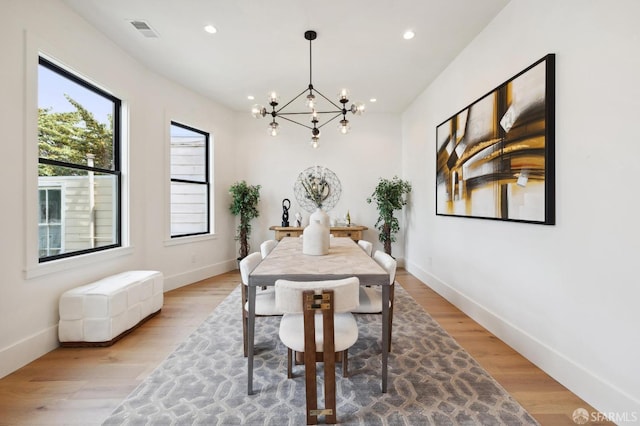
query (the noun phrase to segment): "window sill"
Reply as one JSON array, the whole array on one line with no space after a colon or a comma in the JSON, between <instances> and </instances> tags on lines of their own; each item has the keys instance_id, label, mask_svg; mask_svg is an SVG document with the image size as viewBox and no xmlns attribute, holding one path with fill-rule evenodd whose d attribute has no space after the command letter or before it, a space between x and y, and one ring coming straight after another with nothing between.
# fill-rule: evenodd
<instances>
[{"instance_id":1,"label":"window sill","mask_svg":"<svg viewBox=\"0 0 640 426\"><path fill-rule=\"evenodd\" d=\"M216 234L208 234L204 235L200 235L181 237L165 239L164 246L174 246L204 241L215 240L218 238Z\"/></svg>"},{"instance_id":2,"label":"window sill","mask_svg":"<svg viewBox=\"0 0 640 426\"><path fill-rule=\"evenodd\" d=\"M67 270L97 263L123 256L127 256L133 254L133 247L123 247L82 255L57 260L43 263L39 263L27 266L24 271L25 275L25 279L30 279Z\"/></svg>"}]
</instances>

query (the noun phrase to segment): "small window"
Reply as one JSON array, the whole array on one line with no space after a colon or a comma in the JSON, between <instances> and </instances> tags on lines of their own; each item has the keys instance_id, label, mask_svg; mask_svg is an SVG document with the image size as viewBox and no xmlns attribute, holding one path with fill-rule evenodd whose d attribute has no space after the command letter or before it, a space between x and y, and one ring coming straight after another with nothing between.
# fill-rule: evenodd
<instances>
[{"instance_id":1,"label":"small window","mask_svg":"<svg viewBox=\"0 0 640 426\"><path fill-rule=\"evenodd\" d=\"M39 165L38 169L39 215L39 261L43 262L121 246L120 223L121 176L120 165L120 121L121 101L77 76L45 59L40 57L38 71L38 137Z\"/></svg>"},{"instance_id":2,"label":"small window","mask_svg":"<svg viewBox=\"0 0 640 426\"><path fill-rule=\"evenodd\" d=\"M64 250L62 236L63 234L62 225L64 221L63 217L62 198L62 192L61 188L49 188L41 187L39 190L39 257L46 257L60 254Z\"/></svg>"},{"instance_id":3,"label":"small window","mask_svg":"<svg viewBox=\"0 0 640 426\"><path fill-rule=\"evenodd\" d=\"M209 134L182 124L171 122L170 158L171 184L170 214L171 218L171 238L206 234L210 233L210 190L209 167Z\"/></svg>"}]
</instances>

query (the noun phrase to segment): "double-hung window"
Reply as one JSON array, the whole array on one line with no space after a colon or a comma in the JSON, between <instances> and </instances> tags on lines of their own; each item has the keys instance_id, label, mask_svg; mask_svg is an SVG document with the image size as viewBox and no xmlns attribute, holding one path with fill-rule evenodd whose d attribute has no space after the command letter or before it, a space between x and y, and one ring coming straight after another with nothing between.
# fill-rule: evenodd
<instances>
[{"instance_id":1,"label":"double-hung window","mask_svg":"<svg viewBox=\"0 0 640 426\"><path fill-rule=\"evenodd\" d=\"M46 59L40 57L38 71L38 182L39 204L38 237L39 263L121 246L121 183L120 156L120 128L121 100L76 75Z\"/></svg>"},{"instance_id":2,"label":"double-hung window","mask_svg":"<svg viewBox=\"0 0 640 426\"><path fill-rule=\"evenodd\" d=\"M170 204L171 238L206 234L210 233L210 198L209 133L175 122L171 122L170 143L171 195Z\"/></svg>"}]
</instances>

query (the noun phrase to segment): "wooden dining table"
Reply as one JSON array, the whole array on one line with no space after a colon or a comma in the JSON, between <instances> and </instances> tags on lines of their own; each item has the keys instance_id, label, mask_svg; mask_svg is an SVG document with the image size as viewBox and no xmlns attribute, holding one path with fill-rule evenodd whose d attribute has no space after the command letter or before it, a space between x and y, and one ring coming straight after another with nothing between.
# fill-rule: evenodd
<instances>
[{"instance_id":1,"label":"wooden dining table","mask_svg":"<svg viewBox=\"0 0 640 426\"><path fill-rule=\"evenodd\" d=\"M249 275L248 286L248 395L253 394L253 374L255 323L255 300L257 287L268 286L273 286L278 279L283 279L295 281L312 281L341 279L351 277L358 277L361 285L380 285L382 290L382 354L381 391L387 393L387 373L389 338L389 316L390 278L388 273L369 256L350 238L338 237L330 239L329 254L319 256L302 254L302 238L294 237L284 237Z\"/></svg>"}]
</instances>

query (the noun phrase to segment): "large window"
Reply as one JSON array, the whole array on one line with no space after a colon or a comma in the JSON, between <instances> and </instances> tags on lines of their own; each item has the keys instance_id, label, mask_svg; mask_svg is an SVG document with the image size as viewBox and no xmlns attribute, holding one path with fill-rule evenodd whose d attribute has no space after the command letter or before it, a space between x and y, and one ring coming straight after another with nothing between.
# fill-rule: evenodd
<instances>
[{"instance_id":1,"label":"large window","mask_svg":"<svg viewBox=\"0 0 640 426\"><path fill-rule=\"evenodd\" d=\"M191 127L172 121L171 126L170 158L171 180L171 205L170 209L172 238L210 233L210 196L209 161L209 134Z\"/></svg>"},{"instance_id":2,"label":"large window","mask_svg":"<svg viewBox=\"0 0 640 426\"><path fill-rule=\"evenodd\" d=\"M38 180L39 202L39 261L42 262L121 246L121 206L120 135L120 121L121 101L77 76L45 59L40 57L38 71L38 140L39 155Z\"/></svg>"}]
</instances>

